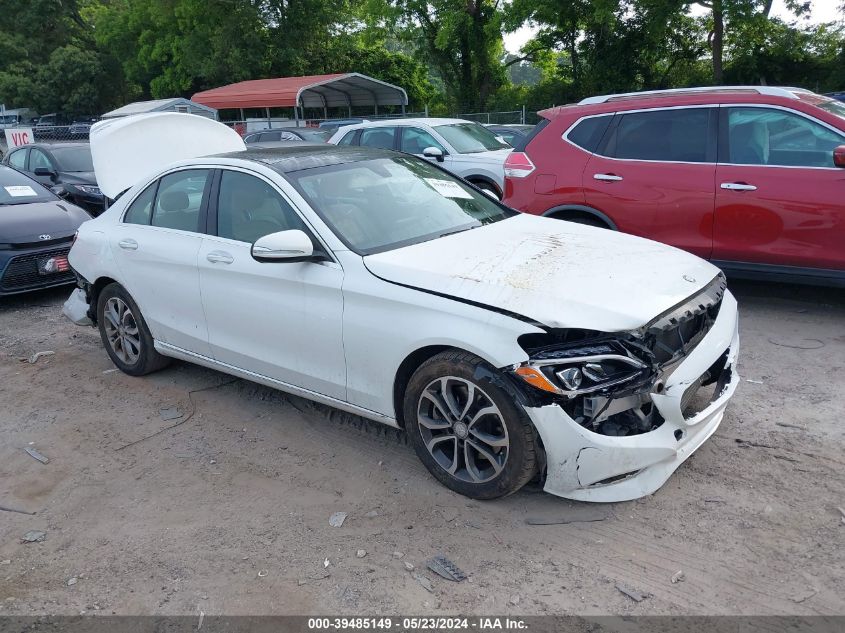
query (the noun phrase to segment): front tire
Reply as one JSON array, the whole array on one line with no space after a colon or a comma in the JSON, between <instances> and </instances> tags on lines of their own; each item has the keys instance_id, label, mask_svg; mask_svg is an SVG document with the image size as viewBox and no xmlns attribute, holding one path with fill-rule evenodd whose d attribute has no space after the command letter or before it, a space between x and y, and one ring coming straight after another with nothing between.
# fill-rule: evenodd
<instances>
[{"instance_id":1,"label":"front tire","mask_svg":"<svg viewBox=\"0 0 845 633\"><path fill-rule=\"evenodd\" d=\"M124 373L134 376L141 376L158 370L169 364L170 360L160 354L155 350L152 336L137 305L126 290L116 282L105 287L99 294L96 313L102 342L113 363Z\"/></svg>"},{"instance_id":2,"label":"front tire","mask_svg":"<svg viewBox=\"0 0 845 633\"><path fill-rule=\"evenodd\" d=\"M406 389L403 409L406 430L417 455L432 475L451 490L474 499L494 499L514 493L526 484L538 469L537 440L533 426L520 406L507 391L485 376L496 376L496 369L474 355L465 352L453 351L438 354L421 365L412 376Z\"/></svg>"}]
</instances>

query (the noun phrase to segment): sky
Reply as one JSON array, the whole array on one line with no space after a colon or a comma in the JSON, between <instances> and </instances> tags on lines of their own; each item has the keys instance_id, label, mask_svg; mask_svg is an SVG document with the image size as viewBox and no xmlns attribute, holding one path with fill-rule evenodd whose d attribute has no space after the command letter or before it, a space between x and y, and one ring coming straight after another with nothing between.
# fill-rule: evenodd
<instances>
[{"instance_id":1,"label":"sky","mask_svg":"<svg viewBox=\"0 0 845 633\"><path fill-rule=\"evenodd\" d=\"M829 22L844 19L839 7L842 0L812 0L811 10L808 18L802 18L811 23ZM510 52L515 53L537 32L536 27L524 26L515 32L504 35L505 48ZM772 15L787 20L792 20L795 16L786 9L784 0L775 0L772 9ZM700 7L693 7L693 13L704 13L704 9Z\"/></svg>"}]
</instances>

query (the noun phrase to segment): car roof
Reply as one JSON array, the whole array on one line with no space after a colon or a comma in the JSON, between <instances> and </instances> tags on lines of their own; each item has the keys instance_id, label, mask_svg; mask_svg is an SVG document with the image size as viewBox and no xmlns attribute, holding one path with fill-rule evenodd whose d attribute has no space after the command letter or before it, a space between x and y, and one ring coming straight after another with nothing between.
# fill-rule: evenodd
<instances>
[{"instance_id":1,"label":"car roof","mask_svg":"<svg viewBox=\"0 0 845 633\"><path fill-rule=\"evenodd\" d=\"M579 102L542 110L538 114L544 118L550 119L576 112L580 115L598 114L625 110L688 105L702 105L728 103L761 103L787 106L797 103L807 103L815 105L820 99L827 99L803 88L764 86L718 86L716 87L700 87L613 94L589 97Z\"/></svg>"},{"instance_id":2,"label":"car roof","mask_svg":"<svg viewBox=\"0 0 845 633\"><path fill-rule=\"evenodd\" d=\"M464 119L452 118L403 118L401 119L386 119L356 124L352 126L343 126L345 127L362 128L403 125L427 125L432 126L465 123L472 123Z\"/></svg>"},{"instance_id":3,"label":"car roof","mask_svg":"<svg viewBox=\"0 0 845 633\"><path fill-rule=\"evenodd\" d=\"M281 174L312 168L383 158L394 157L401 154L393 151L359 146L340 146L302 142L290 142L289 146L265 147L260 144L250 145L247 150L215 155L219 158L238 159L264 164Z\"/></svg>"}]
</instances>

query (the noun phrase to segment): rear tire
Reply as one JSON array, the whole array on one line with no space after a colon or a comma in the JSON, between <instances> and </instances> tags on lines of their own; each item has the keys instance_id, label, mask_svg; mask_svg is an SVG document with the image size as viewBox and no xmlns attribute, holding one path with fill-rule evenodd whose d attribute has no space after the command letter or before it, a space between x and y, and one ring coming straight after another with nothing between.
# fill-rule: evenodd
<instances>
[{"instance_id":1,"label":"rear tire","mask_svg":"<svg viewBox=\"0 0 845 633\"><path fill-rule=\"evenodd\" d=\"M558 216L552 216L556 219L559 219L570 222L593 227L606 229L610 228L607 223L596 217L585 215L578 215L572 216L560 215Z\"/></svg>"},{"instance_id":2,"label":"rear tire","mask_svg":"<svg viewBox=\"0 0 845 633\"><path fill-rule=\"evenodd\" d=\"M438 354L421 365L412 376L406 388L403 407L406 432L417 455L432 475L451 490L474 499L494 499L512 494L524 486L537 473L539 447L534 428L521 406L515 402L512 395L484 375L496 376L497 370L478 357L465 352L449 351Z\"/></svg>"},{"instance_id":3,"label":"rear tire","mask_svg":"<svg viewBox=\"0 0 845 633\"><path fill-rule=\"evenodd\" d=\"M105 287L99 294L96 311L98 326L103 344L113 363L124 373L134 376L141 376L159 370L170 363L170 359L160 354L155 350L152 336L137 305L127 291L116 282Z\"/></svg>"}]
</instances>

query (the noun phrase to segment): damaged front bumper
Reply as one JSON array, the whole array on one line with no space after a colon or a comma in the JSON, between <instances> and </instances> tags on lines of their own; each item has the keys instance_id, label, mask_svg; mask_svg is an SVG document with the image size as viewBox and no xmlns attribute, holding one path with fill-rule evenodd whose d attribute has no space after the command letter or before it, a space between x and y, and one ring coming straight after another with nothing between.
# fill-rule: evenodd
<instances>
[{"instance_id":1,"label":"damaged front bumper","mask_svg":"<svg viewBox=\"0 0 845 633\"><path fill-rule=\"evenodd\" d=\"M735 366L739 346L737 302L730 293L725 293L718 316L710 329L701 341L678 365L668 378L661 393L651 393L651 400L665 421L656 429L646 433L621 437L604 435L591 431L577 423L557 404L535 407L524 407L541 437L545 449L547 469L544 491L563 497L584 501L615 502L636 499L652 493L661 487L676 469L716 431L739 381ZM689 414L690 395L697 390L701 379L715 365L721 368L711 400L696 413Z\"/></svg>"}]
</instances>

